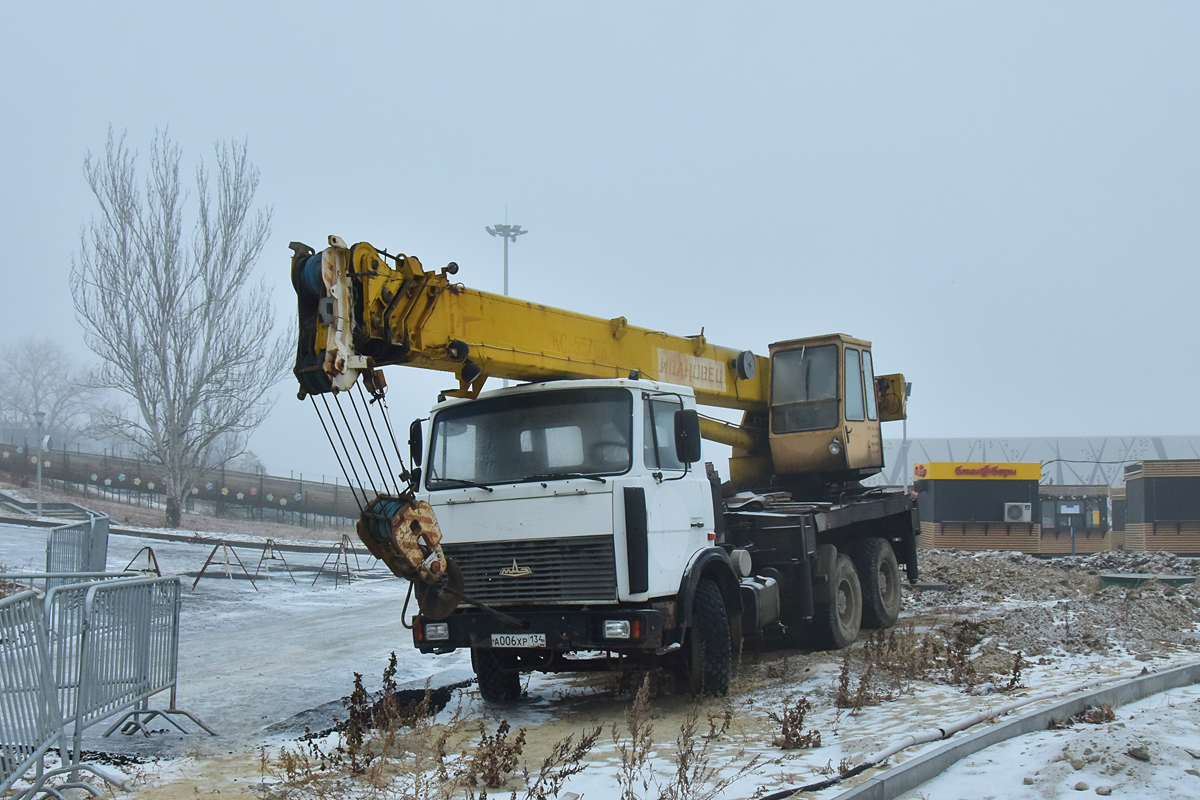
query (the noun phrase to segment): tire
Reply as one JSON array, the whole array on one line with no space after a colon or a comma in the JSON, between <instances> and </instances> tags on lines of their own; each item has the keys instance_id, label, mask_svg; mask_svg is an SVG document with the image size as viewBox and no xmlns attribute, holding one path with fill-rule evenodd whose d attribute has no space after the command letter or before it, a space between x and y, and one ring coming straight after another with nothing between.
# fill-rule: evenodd
<instances>
[{"instance_id":1,"label":"tire","mask_svg":"<svg viewBox=\"0 0 1200 800\"><path fill-rule=\"evenodd\" d=\"M486 702L499 704L512 702L521 696L521 684L519 671L507 665L491 648L471 648L472 666L477 678L480 695Z\"/></svg>"},{"instance_id":2,"label":"tire","mask_svg":"<svg viewBox=\"0 0 1200 800\"><path fill-rule=\"evenodd\" d=\"M816 605L813 623L813 641L819 648L834 650L842 649L851 644L857 639L862 623L862 590L853 562L848 555L839 552L831 579L833 583L835 599L833 603Z\"/></svg>"},{"instance_id":3,"label":"tire","mask_svg":"<svg viewBox=\"0 0 1200 800\"><path fill-rule=\"evenodd\" d=\"M862 542L855 554L854 561L861 583L863 603L862 628L885 629L895 625L901 612L902 600L898 562L891 544L883 538L871 538Z\"/></svg>"},{"instance_id":4,"label":"tire","mask_svg":"<svg viewBox=\"0 0 1200 800\"><path fill-rule=\"evenodd\" d=\"M699 583L694 596L692 622L688 635L686 674L689 691L696 695L715 695L722 696L728 693L732 669L732 646L728 618L725 603L717 584L708 578L702 578Z\"/></svg>"}]
</instances>

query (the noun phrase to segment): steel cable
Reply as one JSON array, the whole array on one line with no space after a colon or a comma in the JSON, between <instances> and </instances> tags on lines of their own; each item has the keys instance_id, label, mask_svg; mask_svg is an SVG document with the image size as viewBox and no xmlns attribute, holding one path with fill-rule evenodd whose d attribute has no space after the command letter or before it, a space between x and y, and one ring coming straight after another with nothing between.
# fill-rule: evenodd
<instances>
[{"instance_id":1,"label":"steel cable","mask_svg":"<svg viewBox=\"0 0 1200 800\"><path fill-rule=\"evenodd\" d=\"M370 484L373 492L377 497L380 493L375 484L368 465L356 438L352 436L351 440L361 462L368 481ZM340 397L335 396L335 403L342 417L348 431L351 430L351 425L340 403ZM341 435L339 430L339 440ZM349 457L349 449L347 453Z\"/></svg>"},{"instance_id":2,"label":"steel cable","mask_svg":"<svg viewBox=\"0 0 1200 800\"><path fill-rule=\"evenodd\" d=\"M367 401L361 382L358 385L359 393L364 402L364 409L374 435L377 442L387 470L387 475L391 477L397 495L401 494L398 475L393 473L387 454L387 449L383 440L379 435L374 418L371 414L371 403ZM382 402L383 398L382 394L378 397L380 401L379 406L381 413L386 423L388 417L386 405ZM403 463L401 459L400 465L403 470ZM357 404L355 408L357 414Z\"/></svg>"},{"instance_id":3,"label":"steel cable","mask_svg":"<svg viewBox=\"0 0 1200 800\"><path fill-rule=\"evenodd\" d=\"M354 480L351 481L350 476L347 472L341 458L336 445L334 445L333 440L318 409L318 416L321 421L331 445L346 478L347 482L355 496L356 502L360 509L360 513L364 510L366 499L364 491L353 462L350 458L349 450L346 446L340 430L337 426L325 395L321 395L324 404L330 419L330 425L333 429L342 445L342 447L346 454L346 463L350 465L350 470L354 475ZM362 491L364 498L360 500L357 491ZM314 402L314 408L318 408Z\"/></svg>"},{"instance_id":4,"label":"steel cable","mask_svg":"<svg viewBox=\"0 0 1200 800\"><path fill-rule=\"evenodd\" d=\"M366 449L371 456L376 469L379 473L385 494L389 489L387 471L380 464L375 445L368 431L353 394L347 391L354 415L358 422L359 428L362 432L362 437L366 444ZM367 419L371 419L368 408ZM374 440L378 441L377 433ZM372 420L372 429L374 425Z\"/></svg>"},{"instance_id":5,"label":"steel cable","mask_svg":"<svg viewBox=\"0 0 1200 800\"><path fill-rule=\"evenodd\" d=\"M390 422L390 417L387 411L386 401L381 395L380 401L383 411L383 418L391 440L393 448L397 455L402 472L408 471L404 463L402 454L395 437L393 429Z\"/></svg>"}]
</instances>

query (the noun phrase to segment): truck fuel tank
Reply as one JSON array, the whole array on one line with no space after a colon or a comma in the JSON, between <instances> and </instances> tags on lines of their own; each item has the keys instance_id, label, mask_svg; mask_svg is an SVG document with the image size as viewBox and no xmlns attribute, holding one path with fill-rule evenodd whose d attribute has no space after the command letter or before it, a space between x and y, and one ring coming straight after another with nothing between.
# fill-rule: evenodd
<instances>
[{"instance_id":1,"label":"truck fuel tank","mask_svg":"<svg viewBox=\"0 0 1200 800\"><path fill-rule=\"evenodd\" d=\"M743 610L743 630L750 631L759 630L780 620L780 595L778 582L773 577L753 576L740 580L740 588Z\"/></svg>"}]
</instances>

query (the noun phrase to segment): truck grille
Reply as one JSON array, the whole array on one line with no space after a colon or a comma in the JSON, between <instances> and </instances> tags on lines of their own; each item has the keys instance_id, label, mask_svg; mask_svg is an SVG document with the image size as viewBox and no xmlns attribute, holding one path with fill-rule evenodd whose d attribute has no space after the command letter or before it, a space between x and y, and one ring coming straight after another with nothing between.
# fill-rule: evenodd
<instances>
[{"instance_id":1,"label":"truck grille","mask_svg":"<svg viewBox=\"0 0 1200 800\"><path fill-rule=\"evenodd\" d=\"M445 554L455 559L463 570L466 594L477 600L493 605L556 604L581 604L616 601L616 580L613 538L609 536L584 537L510 541L443 544Z\"/></svg>"}]
</instances>

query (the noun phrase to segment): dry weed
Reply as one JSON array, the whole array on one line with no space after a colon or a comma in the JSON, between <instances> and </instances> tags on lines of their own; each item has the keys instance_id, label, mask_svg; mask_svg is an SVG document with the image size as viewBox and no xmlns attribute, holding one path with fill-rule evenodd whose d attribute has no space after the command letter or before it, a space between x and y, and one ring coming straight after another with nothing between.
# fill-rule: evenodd
<instances>
[{"instance_id":1,"label":"dry weed","mask_svg":"<svg viewBox=\"0 0 1200 800\"><path fill-rule=\"evenodd\" d=\"M602 728L598 726L580 734L579 740L574 742L574 734L570 734L565 738L556 743L551 752L543 761L537 774L533 775L526 769L523 774L526 786L524 800L551 800L559 795L566 780L586 769L585 756L591 751L602 732Z\"/></svg>"},{"instance_id":2,"label":"dry weed","mask_svg":"<svg viewBox=\"0 0 1200 800\"><path fill-rule=\"evenodd\" d=\"M740 749L724 764L714 765L712 747L725 733L732 715L728 707L719 727L714 723L714 716L709 716L709 734L699 734L699 707L693 707L682 722L676 739L675 758L676 769L674 778L659 794L659 800L709 800L722 797L730 786L757 768L761 759L757 753L746 761L744 749ZM740 765L732 772L725 774L727 768L735 764Z\"/></svg>"},{"instance_id":3,"label":"dry weed","mask_svg":"<svg viewBox=\"0 0 1200 800\"><path fill-rule=\"evenodd\" d=\"M1065 720L1052 719L1047 727L1052 730L1070 728L1077 724L1083 723L1088 724L1102 724L1114 721L1116 716L1111 705L1107 704L1102 704L1098 706L1089 706Z\"/></svg>"},{"instance_id":4,"label":"dry weed","mask_svg":"<svg viewBox=\"0 0 1200 800\"><path fill-rule=\"evenodd\" d=\"M526 730L520 727L510 739L511 726L507 720L502 720L494 734L487 734L485 724L480 721L480 741L467 764L464 779L468 786L482 785L488 788L497 788L506 784L509 774L515 771L519 763L518 757L522 754L525 742Z\"/></svg>"},{"instance_id":5,"label":"dry weed","mask_svg":"<svg viewBox=\"0 0 1200 800\"><path fill-rule=\"evenodd\" d=\"M803 730L806 717L813 708L812 703L805 697L800 697L795 703L788 706L779 715L768 711L768 717L780 726L780 734L771 741L774 745L784 750L805 749L815 748L821 746L821 733L816 728L806 732Z\"/></svg>"},{"instance_id":6,"label":"dry weed","mask_svg":"<svg viewBox=\"0 0 1200 800\"><path fill-rule=\"evenodd\" d=\"M625 729L628 739L619 733L617 723L613 723L611 733L621 762L617 777L621 792L621 800L639 800L642 796L636 790L640 784L642 792L649 791L653 771L647 768L652 742L653 725L648 722L649 712L650 676L646 675L625 716Z\"/></svg>"}]
</instances>

